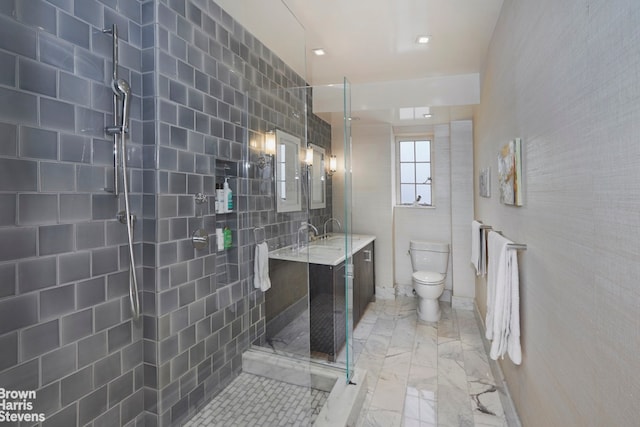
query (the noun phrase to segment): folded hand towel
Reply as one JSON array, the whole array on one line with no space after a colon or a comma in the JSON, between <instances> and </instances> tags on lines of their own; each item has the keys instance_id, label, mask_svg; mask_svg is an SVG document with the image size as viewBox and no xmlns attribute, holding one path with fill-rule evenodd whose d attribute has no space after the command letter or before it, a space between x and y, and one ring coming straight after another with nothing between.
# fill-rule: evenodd
<instances>
[{"instance_id":1,"label":"folded hand towel","mask_svg":"<svg viewBox=\"0 0 640 427\"><path fill-rule=\"evenodd\" d=\"M494 337L494 324L496 305L496 292L498 276L498 269L502 254L506 250L506 246L509 241L498 233L491 231L488 234L488 256L489 260L488 264L487 287L486 312L485 323L486 330L485 333L487 339L492 340Z\"/></svg>"},{"instance_id":2,"label":"folded hand towel","mask_svg":"<svg viewBox=\"0 0 640 427\"><path fill-rule=\"evenodd\" d=\"M267 291L271 286L271 282L269 277L268 260L268 247L266 242L257 244L255 249L254 266L254 287L263 291Z\"/></svg>"},{"instance_id":3,"label":"folded hand towel","mask_svg":"<svg viewBox=\"0 0 640 427\"><path fill-rule=\"evenodd\" d=\"M507 244L512 242L495 232L489 232L489 272L487 282L487 300L486 337L492 341L490 356L494 361L508 352L511 359L514 363L519 365L521 361L520 330L519 317L519 282L517 256L517 251L507 249Z\"/></svg>"}]
</instances>

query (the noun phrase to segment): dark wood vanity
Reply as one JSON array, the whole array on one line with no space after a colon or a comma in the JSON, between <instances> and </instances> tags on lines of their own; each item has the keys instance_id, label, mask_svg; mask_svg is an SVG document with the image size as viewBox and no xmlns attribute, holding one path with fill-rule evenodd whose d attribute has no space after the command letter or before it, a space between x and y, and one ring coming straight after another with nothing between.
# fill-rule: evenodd
<instances>
[{"instance_id":1,"label":"dark wood vanity","mask_svg":"<svg viewBox=\"0 0 640 427\"><path fill-rule=\"evenodd\" d=\"M349 267L345 262L344 235L338 234L313 242L307 247L302 248L286 247L270 252L269 267L272 286L265 294L266 330L266 342L287 352L288 343L296 342L294 353L307 350L313 355L335 361L346 341L348 320L352 322L348 330L352 331L362 317L368 305L375 297L374 236L352 235L350 242L353 255L350 276L354 279L346 280ZM308 322L308 326L298 324L293 329L297 335L291 336L284 328L297 322ZM307 335L308 328L308 345L303 344L305 340L300 340L300 333ZM345 293L347 286L354 288ZM347 317L347 306L351 314Z\"/></svg>"},{"instance_id":2,"label":"dark wood vanity","mask_svg":"<svg viewBox=\"0 0 640 427\"><path fill-rule=\"evenodd\" d=\"M336 357L346 342L347 321L345 300L347 296L345 292L345 286L349 282L345 280L346 266L344 261L336 266L309 263L310 301L310 344L311 352L322 353L326 354L331 361L335 361ZM374 242L372 241L353 254L353 292L348 293L348 297L353 299L347 304L352 312L353 328L349 329L350 333L360 320L368 304L375 299Z\"/></svg>"}]
</instances>

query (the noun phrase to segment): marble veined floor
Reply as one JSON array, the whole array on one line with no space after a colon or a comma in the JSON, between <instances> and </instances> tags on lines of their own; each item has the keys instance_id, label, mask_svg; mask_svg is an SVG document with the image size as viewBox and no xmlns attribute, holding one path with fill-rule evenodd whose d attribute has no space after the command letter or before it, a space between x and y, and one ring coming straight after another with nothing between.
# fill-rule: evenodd
<instances>
[{"instance_id":1,"label":"marble veined floor","mask_svg":"<svg viewBox=\"0 0 640 427\"><path fill-rule=\"evenodd\" d=\"M438 323L418 322L416 311L417 299L412 297L399 297L394 300L379 300L370 304L353 333L353 353L356 367L367 370L367 395L358 422L357 427L429 427L436 426L467 427L521 426L500 381L496 382L494 375L499 375L495 363L488 359L474 311L451 308L447 303L441 303L442 317ZM308 316L303 314L269 342L276 353L296 353L308 351ZM344 363L344 351L336 360Z\"/></svg>"},{"instance_id":2,"label":"marble veined floor","mask_svg":"<svg viewBox=\"0 0 640 427\"><path fill-rule=\"evenodd\" d=\"M520 426L509 403L506 416L501 401L509 401L500 384L496 383L484 346L474 311L453 309L445 303L440 303L443 312L440 322L430 323L418 321L415 308L417 300L408 296L394 300L380 300L371 304L354 332L354 354L357 367L367 370L368 392L358 423L361 427L380 426L390 427L473 426Z\"/></svg>"}]
</instances>

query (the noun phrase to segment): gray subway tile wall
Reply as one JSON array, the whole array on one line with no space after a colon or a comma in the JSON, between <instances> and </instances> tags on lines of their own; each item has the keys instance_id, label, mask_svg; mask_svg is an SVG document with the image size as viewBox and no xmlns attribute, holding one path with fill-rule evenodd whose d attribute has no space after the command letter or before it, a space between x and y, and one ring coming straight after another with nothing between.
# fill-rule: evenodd
<instances>
[{"instance_id":1,"label":"gray subway tile wall","mask_svg":"<svg viewBox=\"0 0 640 427\"><path fill-rule=\"evenodd\" d=\"M254 227L265 227L270 248L293 243L300 222L309 219L318 227L331 214L330 179L327 208L284 215L275 213L273 182L255 166L259 151L248 144L250 138L277 127L330 150L331 126L311 114L305 119L302 113L311 107L311 89L289 90L285 87L305 87L305 82L211 0L40 0L23 3L12 0L0 6L0 184L0 345L0 387L37 390L36 407L48 416L43 425L138 425L161 426L178 425L231 382L241 369L241 354L253 343L265 342L264 295L252 288ZM133 210L136 214L135 245L144 314L139 321L132 320L128 299L128 264L125 229L114 217L124 204L107 191L113 188L112 145L103 128L113 121L111 90L111 37L101 31L117 23L120 37L120 76L130 81L133 92L129 154ZM217 253L215 247L195 252L189 239L195 228L205 228L212 235L216 227L227 225L233 229L233 248ZM215 184L229 175L237 211L231 214L213 215ZM194 193L203 192L210 197L209 204L195 206Z\"/></svg>"},{"instance_id":2,"label":"gray subway tile wall","mask_svg":"<svg viewBox=\"0 0 640 427\"><path fill-rule=\"evenodd\" d=\"M123 39L120 45L124 55L119 72L138 85L133 89L139 104L141 87L140 36L129 37L129 31L140 32L141 1L127 1L127 14L115 11L119 4L66 0L16 2L6 1L0 9L0 55L3 60L0 69L0 135L0 324L0 341L4 345L0 363L0 386L10 389L33 389L38 393L34 408L46 414L44 425L77 425L94 422L111 407L109 424L132 425L145 418L140 409L143 383L134 381L142 372L142 326L124 311L126 299L119 274L127 275L128 264L120 259L121 233L115 224L118 201L104 190L110 186L111 148L103 127L112 114L110 81L111 53L110 38L102 34L102 29L117 17ZM132 190L141 192L140 173L132 173ZM130 143L131 151L138 152L143 139L137 135ZM132 121L132 129L141 129L139 107ZM133 168L141 168L141 161L132 161ZM132 346L140 356L131 357Z\"/></svg>"}]
</instances>

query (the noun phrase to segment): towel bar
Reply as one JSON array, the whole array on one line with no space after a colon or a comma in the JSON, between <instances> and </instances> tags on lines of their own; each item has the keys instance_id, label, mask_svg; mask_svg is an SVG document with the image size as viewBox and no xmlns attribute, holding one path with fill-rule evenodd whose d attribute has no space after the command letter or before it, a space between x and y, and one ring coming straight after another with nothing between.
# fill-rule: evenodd
<instances>
[{"instance_id":1,"label":"towel bar","mask_svg":"<svg viewBox=\"0 0 640 427\"><path fill-rule=\"evenodd\" d=\"M506 245L508 249L519 250L525 250L527 249L527 245L525 244L514 243L510 243Z\"/></svg>"},{"instance_id":2,"label":"towel bar","mask_svg":"<svg viewBox=\"0 0 640 427\"><path fill-rule=\"evenodd\" d=\"M508 243L507 246L508 249L519 250L527 250L527 246L526 244L516 243ZM501 231L497 230L491 230L501 235L503 235ZM488 229L491 229L491 226L484 226ZM481 228L483 227L482 225Z\"/></svg>"},{"instance_id":3,"label":"towel bar","mask_svg":"<svg viewBox=\"0 0 640 427\"><path fill-rule=\"evenodd\" d=\"M266 233L264 228L262 227L257 227L253 229L254 235L254 239L256 244L259 244L264 242L266 237Z\"/></svg>"}]
</instances>

